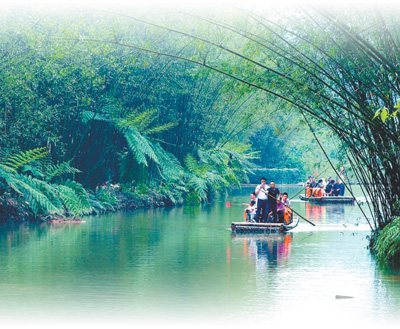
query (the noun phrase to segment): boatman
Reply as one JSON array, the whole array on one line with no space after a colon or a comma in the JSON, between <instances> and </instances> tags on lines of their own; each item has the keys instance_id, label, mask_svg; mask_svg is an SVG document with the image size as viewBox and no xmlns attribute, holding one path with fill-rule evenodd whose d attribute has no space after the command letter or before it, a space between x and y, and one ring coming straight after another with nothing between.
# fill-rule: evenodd
<instances>
[{"instance_id":1,"label":"boatman","mask_svg":"<svg viewBox=\"0 0 400 329\"><path fill-rule=\"evenodd\" d=\"M268 195L267 189L270 187L266 184L266 178L262 177L264 178L261 178L261 184L257 186L255 190L255 194L257 195L257 207L256 214L255 218L257 223L258 222L265 223L269 212L269 205L267 199L268 199L267 195Z\"/></svg>"},{"instance_id":2,"label":"boatman","mask_svg":"<svg viewBox=\"0 0 400 329\"><path fill-rule=\"evenodd\" d=\"M277 223L278 222L277 211L277 201L282 198L281 197L280 190L275 187L275 183L271 181L270 184L270 188L266 191L268 191L268 202L270 211L272 211L273 218L273 222Z\"/></svg>"}]
</instances>

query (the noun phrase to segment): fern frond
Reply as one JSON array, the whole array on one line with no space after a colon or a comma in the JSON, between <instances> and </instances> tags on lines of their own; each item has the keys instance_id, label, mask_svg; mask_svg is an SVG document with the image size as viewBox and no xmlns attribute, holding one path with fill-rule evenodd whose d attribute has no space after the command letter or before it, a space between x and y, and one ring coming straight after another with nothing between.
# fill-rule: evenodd
<instances>
[{"instance_id":1,"label":"fern frond","mask_svg":"<svg viewBox=\"0 0 400 329\"><path fill-rule=\"evenodd\" d=\"M188 172L194 173L198 172L199 168L199 166L196 159L195 160L194 156L188 153L184 158L184 160L185 168L186 168Z\"/></svg>"},{"instance_id":2,"label":"fern frond","mask_svg":"<svg viewBox=\"0 0 400 329\"><path fill-rule=\"evenodd\" d=\"M93 120L109 122L113 122L113 121L102 114L96 113L92 111L86 111L82 113L81 120L83 123L87 123Z\"/></svg>"},{"instance_id":3,"label":"fern frond","mask_svg":"<svg viewBox=\"0 0 400 329\"><path fill-rule=\"evenodd\" d=\"M69 161L56 165L49 165L46 169L45 177L46 181L51 181L53 178L66 174L80 173L82 172L78 169L71 166L70 165L70 161Z\"/></svg>"},{"instance_id":4,"label":"fern frond","mask_svg":"<svg viewBox=\"0 0 400 329\"><path fill-rule=\"evenodd\" d=\"M172 154L166 151L161 147L159 143L153 143L153 149L157 157L158 161L158 167L160 171L160 175L167 180L173 180L179 178L183 173L183 168L181 164L177 158Z\"/></svg>"},{"instance_id":5,"label":"fern frond","mask_svg":"<svg viewBox=\"0 0 400 329\"><path fill-rule=\"evenodd\" d=\"M178 122L171 122L169 123L151 128L147 129L142 131L143 134L150 135L156 133L157 133L168 130L178 125Z\"/></svg>"},{"instance_id":6,"label":"fern frond","mask_svg":"<svg viewBox=\"0 0 400 329\"><path fill-rule=\"evenodd\" d=\"M189 186L190 184L198 195L201 202L207 200L207 190L208 192L207 182L206 180L200 177L193 175L191 175L189 179Z\"/></svg>"},{"instance_id":7,"label":"fern frond","mask_svg":"<svg viewBox=\"0 0 400 329\"><path fill-rule=\"evenodd\" d=\"M55 196L55 192L52 187L44 182L31 177L26 175L18 175L14 182L22 193L24 197L29 203L32 210L35 214L44 213L62 213L63 211L59 206L58 198Z\"/></svg>"},{"instance_id":8,"label":"fern frond","mask_svg":"<svg viewBox=\"0 0 400 329\"><path fill-rule=\"evenodd\" d=\"M44 157L48 155L47 149L48 148L44 147L42 148L38 148L26 151L22 151L15 154L10 154L5 161L4 164L9 167L15 169L17 169L26 164L34 161Z\"/></svg>"},{"instance_id":9,"label":"fern frond","mask_svg":"<svg viewBox=\"0 0 400 329\"><path fill-rule=\"evenodd\" d=\"M129 150L130 150L139 164L143 164L148 167L147 159L146 161L146 156L151 160L158 164L159 162L158 158L154 152L152 144L148 139L141 135L137 129L133 128L124 129L123 133L128 145Z\"/></svg>"},{"instance_id":10,"label":"fern frond","mask_svg":"<svg viewBox=\"0 0 400 329\"><path fill-rule=\"evenodd\" d=\"M154 112L155 114L156 110L150 110L140 113L136 112L138 111L133 111L126 117L117 124L117 125L122 128L131 127L137 128L136 129L141 132L147 128L155 119Z\"/></svg>"},{"instance_id":11,"label":"fern frond","mask_svg":"<svg viewBox=\"0 0 400 329\"><path fill-rule=\"evenodd\" d=\"M68 180L62 185L55 185L59 193L59 196L63 203L65 207L69 212L75 216L83 215L85 214L89 214L92 209L89 200L89 196L83 186L75 181Z\"/></svg>"},{"instance_id":12,"label":"fern frond","mask_svg":"<svg viewBox=\"0 0 400 329\"><path fill-rule=\"evenodd\" d=\"M0 165L0 182L3 180L6 186L8 186L18 194L22 194L18 186L18 181L15 177L16 172L15 170L3 165Z\"/></svg>"}]
</instances>

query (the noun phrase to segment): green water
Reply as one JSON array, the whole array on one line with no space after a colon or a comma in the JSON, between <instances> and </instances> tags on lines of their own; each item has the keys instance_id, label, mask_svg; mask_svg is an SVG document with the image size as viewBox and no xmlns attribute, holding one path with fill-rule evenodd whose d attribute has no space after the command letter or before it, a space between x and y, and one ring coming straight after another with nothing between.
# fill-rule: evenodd
<instances>
[{"instance_id":1,"label":"green water","mask_svg":"<svg viewBox=\"0 0 400 329\"><path fill-rule=\"evenodd\" d=\"M293 202L291 207L317 224L314 228L302 220L293 233L266 235L234 235L230 230L230 222L242 220L243 206L225 208L226 201L237 202L247 201L247 196L254 188L244 188L227 198L216 200L212 204L131 211L87 218L85 224L55 225L51 224L2 226L0 234L0 319L8 321L42 321L46 319L76 321L152 323L198 324L239 323L264 325L270 323L346 323L354 321L377 325L391 325L400 319L400 274L377 267L367 248L368 227L358 207L350 205L313 206L304 202ZM292 196L299 187L284 187ZM351 296L351 299L335 299L336 295Z\"/></svg>"}]
</instances>

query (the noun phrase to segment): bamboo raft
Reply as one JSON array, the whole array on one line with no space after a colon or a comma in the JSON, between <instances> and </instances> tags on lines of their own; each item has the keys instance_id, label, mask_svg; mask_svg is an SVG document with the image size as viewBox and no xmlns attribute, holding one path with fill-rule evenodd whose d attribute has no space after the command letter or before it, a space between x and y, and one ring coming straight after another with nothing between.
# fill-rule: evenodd
<instances>
[{"instance_id":1,"label":"bamboo raft","mask_svg":"<svg viewBox=\"0 0 400 329\"><path fill-rule=\"evenodd\" d=\"M299 217L293 217L293 221L289 224L279 223L260 223L238 222L232 222L231 227L233 232L264 233L275 232L279 231L282 232L291 230L297 226L299 221Z\"/></svg>"},{"instance_id":2,"label":"bamboo raft","mask_svg":"<svg viewBox=\"0 0 400 329\"><path fill-rule=\"evenodd\" d=\"M355 203L355 199L352 197L339 196L335 197L336 196L317 197L311 196L313 197L307 197L304 195L300 195L300 198L301 200L315 203Z\"/></svg>"}]
</instances>

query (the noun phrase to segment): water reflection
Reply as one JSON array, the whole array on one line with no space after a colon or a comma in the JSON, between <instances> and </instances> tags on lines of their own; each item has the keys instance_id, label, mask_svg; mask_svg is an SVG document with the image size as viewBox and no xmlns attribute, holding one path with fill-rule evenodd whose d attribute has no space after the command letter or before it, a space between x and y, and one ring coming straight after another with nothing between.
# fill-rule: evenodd
<instances>
[{"instance_id":1,"label":"water reflection","mask_svg":"<svg viewBox=\"0 0 400 329\"><path fill-rule=\"evenodd\" d=\"M351 222L352 224L358 221L360 216L356 217L352 215L357 212L357 205L345 204L313 204L306 202L308 203L304 203L305 211L306 218L310 219L316 224L334 224L347 223Z\"/></svg>"},{"instance_id":2,"label":"water reflection","mask_svg":"<svg viewBox=\"0 0 400 329\"><path fill-rule=\"evenodd\" d=\"M52 316L69 317L73 315L98 317L103 314L123 318L128 316L153 318L155 314L187 319L198 315L205 318L244 319L256 318L266 323L272 318L280 320L287 316L286 305L295 305L299 316L312 310L330 317L343 315L376 318L399 315L400 297L399 273L386 272L376 267L366 247L368 243L364 236L367 232L342 229L344 223L348 229L361 214L357 206L345 205L313 205L296 200L292 202L293 209L316 223L316 228L302 221L292 232L268 234L230 233L230 223L243 218L243 206L237 206L228 210L225 206L227 198L213 203L164 209L149 209L87 218L84 225L26 224L0 227L0 318L17 314L36 314L41 317ZM229 201L240 203L248 199L253 187L229 197ZM350 300L336 301L335 295L355 296ZM297 188L285 187L283 190L294 196Z\"/></svg>"},{"instance_id":3,"label":"water reflection","mask_svg":"<svg viewBox=\"0 0 400 329\"><path fill-rule=\"evenodd\" d=\"M254 234L253 235L249 234L232 233L232 241L243 241L243 249L244 253L250 255L255 262L256 266L259 267L265 266L271 268L286 265L290 255L291 246L293 239L293 235L289 232L283 233L271 233L266 235Z\"/></svg>"}]
</instances>

